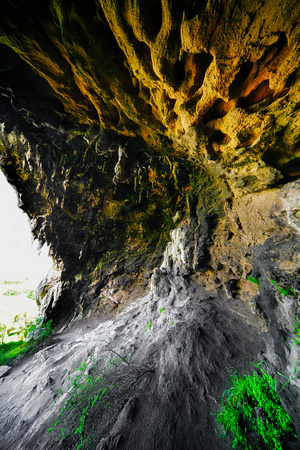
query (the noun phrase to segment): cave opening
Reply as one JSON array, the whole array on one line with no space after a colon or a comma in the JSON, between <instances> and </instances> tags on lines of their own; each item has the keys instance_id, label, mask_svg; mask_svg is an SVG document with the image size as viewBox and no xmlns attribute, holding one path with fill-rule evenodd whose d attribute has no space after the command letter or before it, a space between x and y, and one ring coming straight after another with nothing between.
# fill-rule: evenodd
<instances>
[{"instance_id":1,"label":"cave opening","mask_svg":"<svg viewBox=\"0 0 300 450\"><path fill-rule=\"evenodd\" d=\"M13 188L8 182L0 170L0 209L1 213L0 230L0 327L4 335L0 337L6 342L18 339L18 334L12 334L9 337L9 330L16 330L33 320L38 316L38 306L36 302L36 289L38 285L47 274L51 268L52 262L47 245L40 248L38 242L33 240L27 215L21 211L18 205L18 201L16 193Z\"/></svg>"}]
</instances>

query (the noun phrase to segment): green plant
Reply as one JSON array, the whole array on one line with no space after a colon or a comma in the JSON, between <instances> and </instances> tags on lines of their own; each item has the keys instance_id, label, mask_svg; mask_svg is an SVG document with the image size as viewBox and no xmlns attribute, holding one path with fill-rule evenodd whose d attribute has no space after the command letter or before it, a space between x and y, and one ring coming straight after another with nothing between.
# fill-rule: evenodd
<instances>
[{"instance_id":1,"label":"green plant","mask_svg":"<svg viewBox=\"0 0 300 450\"><path fill-rule=\"evenodd\" d=\"M13 322L13 326L11 328L7 329L7 333L8 337L15 336L16 336L21 340L25 339L30 331L33 331L39 323L39 319L35 321L29 320L26 312L22 314L17 314L14 318Z\"/></svg>"},{"instance_id":2,"label":"green plant","mask_svg":"<svg viewBox=\"0 0 300 450\"><path fill-rule=\"evenodd\" d=\"M260 283L259 279L253 278L252 276L248 276L248 280L252 282L253 283L255 283L258 287L260 284Z\"/></svg>"},{"instance_id":3,"label":"green plant","mask_svg":"<svg viewBox=\"0 0 300 450\"><path fill-rule=\"evenodd\" d=\"M293 340L294 345L300 345L300 320L298 315L296 315L296 323L292 328L294 331L295 335L294 342Z\"/></svg>"},{"instance_id":4,"label":"green plant","mask_svg":"<svg viewBox=\"0 0 300 450\"><path fill-rule=\"evenodd\" d=\"M150 320L145 329L145 331L146 333L148 329L150 329L152 325L152 321Z\"/></svg>"},{"instance_id":5,"label":"green plant","mask_svg":"<svg viewBox=\"0 0 300 450\"><path fill-rule=\"evenodd\" d=\"M9 289L8 291L3 292L3 295L8 296L13 296L22 294L22 292L20 291L13 290Z\"/></svg>"},{"instance_id":6,"label":"green plant","mask_svg":"<svg viewBox=\"0 0 300 450\"><path fill-rule=\"evenodd\" d=\"M36 297L35 290L30 290L27 296L27 298L28 298L32 300L36 300Z\"/></svg>"},{"instance_id":7,"label":"green plant","mask_svg":"<svg viewBox=\"0 0 300 450\"><path fill-rule=\"evenodd\" d=\"M26 353L36 351L43 343L48 341L51 337L55 330L52 327L52 321L45 322L44 324L43 319L37 319L36 321L28 322L26 326L14 331L10 331L10 335L16 335L22 337L17 342L13 342L3 343L3 339L0 348L0 365L10 365L14 363L18 359Z\"/></svg>"},{"instance_id":8,"label":"green plant","mask_svg":"<svg viewBox=\"0 0 300 450\"><path fill-rule=\"evenodd\" d=\"M235 371L230 378L230 387L223 394L221 404L221 410L217 415L217 421L223 428L222 439L230 431L233 435L233 448L250 449L259 448L263 445L267 445L271 449L279 450L283 449L283 443L296 436L294 427L290 419L282 405L276 391L277 381L263 369L260 367L261 363L255 365L255 370L252 375L241 376Z\"/></svg>"},{"instance_id":9,"label":"green plant","mask_svg":"<svg viewBox=\"0 0 300 450\"><path fill-rule=\"evenodd\" d=\"M286 296L290 295L294 296L295 295L295 291L292 287L284 289L279 286L278 285L271 277L270 279L271 283L276 286L276 287L282 294Z\"/></svg>"},{"instance_id":10,"label":"green plant","mask_svg":"<svg viewBox=\"0 0 300 450\"><path fill-rule=\"evenodd\" d=\"M166 308L160 308L159 312L162 313L165 309Z\"/></svg>"},{"instance_id":11,"label":"green plant","mask_svg":"<svg viewBox=\"0 0 300 450\"><path fill-rule=\"evenodd\" d=\"M286 376L277 371L276 372L276 373L287 380L283 386L281 387L284 387L289 383L295 379L298 378L298 375L295 376L291 378L289 378ZM295 368L293 372L293 374L296 374L297 372L297 367L298 369L297 362L297 356L295 359Z\"/></svg>"},{"instance_id":12,"label":"green plant","mask_svg":"<svg viewBox=\"0 0 300 450\"><path fill-rule=\"evenodd\" d=\"M77 450L88 448L93 441L96 434L98 441L106 434L116 419L118 413L130 396L130 392L135 389L137 383L145 373L152 371L152 369L147 367L139 366L129 363L127 359L119 355L115 352L110 350L118 356L117 358L110 357L108 362L105 366L103 359L96 361L88 357L83 362L75 371L75 375L71 378L69 376L69 385L65 394L60 390L55 401L55 404L63 394L66 398L54 423L47 431L55 433L58 440L62 441L67 448L77 448Z\"/></svg>"},{"instance_id":13,"label":"green plant","mask_svg":"<svg viewBox=\"0 0 300 450\"><path fill-rule=\"evenodd\" d=\"M14 361L22 356L26 353L30 351L31 345L31 343L23 341L24 340L18 340L20 341L4 343L0 346L0 365L12 365Z\"/></svg>"},{"instance_id":14,"label":"green plant","mask_svg":"<svg viewBox=\"0 0 300 450\"><path fill-rule=\"evenodd\" d=\"M47 430L49 432L53 431L59 423L60 427L61 439L67 439L71 438L77 440L76 436L80 441L76 449L81 449L84 444L88 444L90 440L85 438L85 427L89 414L97 402L105 393L107 388L101 386L101 380L95 392L94 387L98 380L98 377L93 376L95 361L89 366L88 374L85 374L85 370L88 368L86 360L76 369L75 376L71 379L69 376L70 384L67 390L71 390L70 394L62 408L62 410L52 427ZM62 391L61 389L58 394L58 399Z\"/></svg>"},{"instance_id":15,"label":"green plant","mask_svg":"<svg viewBox=\"0 0 300 450\"><path fill-rule=\"evenodd\" d=\"M3 283L5 285L10 285L23 284L23 282L21 281L14 281L4 280Z\"/></svg>"}]
</instances>

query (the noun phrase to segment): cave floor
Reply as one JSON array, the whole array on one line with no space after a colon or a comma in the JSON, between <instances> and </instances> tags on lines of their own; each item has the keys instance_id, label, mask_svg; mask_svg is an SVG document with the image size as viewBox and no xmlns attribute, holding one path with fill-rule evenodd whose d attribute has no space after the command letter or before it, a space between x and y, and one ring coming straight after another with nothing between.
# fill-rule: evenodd
<instances>
[{"instance_id":1,"label":"cave floor","mask_svg":"<svg viewBox=\"0 0 300 450\"><path fill-rule=\"evenodd\" d=\"M190 449L209 448L218 450L230 448L229 440L219 440L211 412L217 412L224 389L231 373L236 369L242 374L254 372L251 363L258 363L263 357L261 337L266 330L262 319L252 313L249 305L241 301L222 298L216 294L207 293L202 287L192 282L175 295L160 299L150 294L142 299L136 301L117 317L104 318L92 316L72 323L64 330L55 334L53 342L33 355L26 357L0 380L1 439L0 450L19 449L58 449L77 448L75 444L64 439L60 442L58 433L46 433L58 415L63 401L54 402L60 389L67 393L68 377L73 377L82 362L89 359L106 361L110 354L120 355L136 365L151 367L151 373L142 379L127 396L118 400L119 411L108 435L96 437L95 442L85 448L98 449Z\"/></svg>"}]
</instances>

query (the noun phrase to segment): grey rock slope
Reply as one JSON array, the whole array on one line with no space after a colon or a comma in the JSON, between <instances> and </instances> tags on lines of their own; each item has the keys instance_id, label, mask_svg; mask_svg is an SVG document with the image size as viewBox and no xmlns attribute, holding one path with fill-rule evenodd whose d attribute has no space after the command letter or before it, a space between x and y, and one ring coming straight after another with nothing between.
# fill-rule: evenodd
<instances>
[{"instance_id":1,"label":"grey rock slope","mask_svg":"<svg viewBox=\"0 0 300 450\"><path fill-rule=\"evenodd\" d=\"M105 365L113 351L137 365L151 367L151 372L137 382L129 397L119 398L119 417L107 436L97 436L94 446L88 448L112 448L140 449L192 449L207 448L208 443L215 449L228 448L228 443L220 441L215 429L215 421L209 412L216 412L230 372L233 367L243 373L251 370L250 361L258 362L263 326L262 320L257 320L242 302L233 302L210 295L194 283L182 287L181 292L174 296L174 286L168 296L160 298L151 293L115 319L91 324L73 324L74 328L57 335L53 344L27 359L4 378L0 386L1 422L1 450L38 448L45 449L77 448L66 441L59 443L57 434L46 432L57 416L61 407L61 402L53 403L60 388L67 392L68 376L73 377L76 369L83 361L104 358ZM166 283L166 276L159 281ZM99 445L103 437L107 438ZM129 414L131 404L133 410ZM150 322L151 326L145 331Z\"/></svg>"},{"instance_id":2,"label":"grey rock slope","mask_svg":"<svg viewBox=\"0 0 300 450\"><path fill-rule=\"evenodd\" d=\"M64 403L72 391L67 389L81 364L86 363L85 373L88 374L93 361L100 374L112 358L121 356L124 370L119 373L117 393L114 398L111 413L95 410L94 423L107 420L106 426L93 433L89 430L92 441L87 448L100 450L117 449L208 449L229 449L231 445L228 439L220 440L214 414L219 410L222 393L228 386L229 375L235 370L242 374L253 373L253 366L264 359L274 375L278 371L291 379L297 363L296 347L292 346L288 330L292 328L291 318L296 311L296 299L285 297L269 280L270 260L268 252L275 252L284 266L289 265L283 255L289 252L296 255L299 244L296 234L284 242L281 234L273 236L255 250L253 272L261 281L259 292L250 305L238 298L233 299L222 291L217 294L209 293L187 274L193 262L190 239L186 239L187 223L172 232L172 239L165 252L162 265L154 270L147 295L133 302L118 316L99 319L93 318L76 321L55 336L54 343L25 360L4 378L0 386L1 424L1 450L16 449L66 449L78 448L75 438L60 439L60 425L48 434L47 430L58 416ZM299 408L299 380L295 379L279 394L296 427ZM281 267L281 274L288 276L288 267ZM291 443L287 448L298 448ZM63 395L57 396L61 388Z\"/></svg>"}]
</instances>

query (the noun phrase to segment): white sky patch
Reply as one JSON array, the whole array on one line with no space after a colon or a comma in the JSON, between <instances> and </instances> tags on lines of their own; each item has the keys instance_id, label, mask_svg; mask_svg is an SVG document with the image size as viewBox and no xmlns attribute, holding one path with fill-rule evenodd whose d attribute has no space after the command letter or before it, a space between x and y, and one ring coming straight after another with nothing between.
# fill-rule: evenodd
<instances>
[{"instance_id":1,"label":"white sky patch","mask_svg":"<svg viewBox=\"0 0 300 450\"><path fill-rule=\"evenodd\" d=\"M52 264L52 260L48 255L48 250L45 245L42 250L38 250L38 242L33 240L27 215L18 208L17 193L7 181L3 173L0 170L0 280L23 280L27 278L34 290L51 268Z\"/></svg>"}]
</instances>

